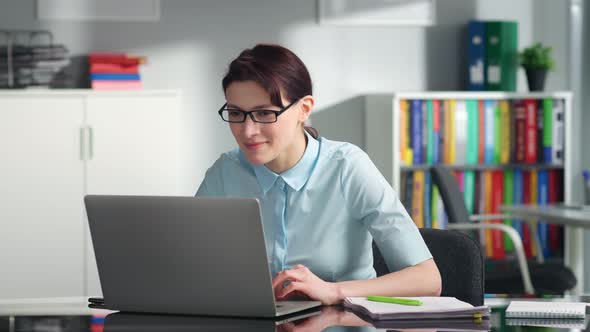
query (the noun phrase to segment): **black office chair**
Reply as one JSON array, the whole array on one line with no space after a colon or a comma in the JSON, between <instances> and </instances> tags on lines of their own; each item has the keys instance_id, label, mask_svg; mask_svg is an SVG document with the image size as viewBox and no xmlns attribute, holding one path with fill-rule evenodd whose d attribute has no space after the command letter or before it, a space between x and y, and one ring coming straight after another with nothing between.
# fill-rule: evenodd
<instances>
[{"instance_id":1,"label":"black office chair","mask_svg":"<svg viewBox=\"0 0 590 332\"><path fill-rule=\"evenodd\" d=\"M420 229L420 232L436 263L440 272L442 280L442 289L441 296L451 296L463 301L470 303L475 306L483 305L484 291L484 282L483 257L479 245L470 237L460 232L448 230L428 229ZM374 267L379 277L390 272L380 251L377 246L373 242L373 249Z\"/></svg>"},{"instance_id":2,"label":"black office chair","mask_svg":"<svg viewBox=\"0 0 590 332\"><path fill-rule=\"evenodd\" d=\"M506 215L497 215L475 220L469 214L461 192L455 178L446 166L436 165L431 168L433 183L438 187L448 218L448 229L467 230L495 229L503 232L509 236L513 242L517 265L513 260L499 261L485 261L485 292L495 294L505 293L510 294L562 294L576 285L576 278L571 270L559 262L543 262L527 261L520 236L513 227L503 224L486 224L477 222L489 219L505 219ZM535 243L539 244L536 232L532 232Z\"/></svg>"}]
</instances>

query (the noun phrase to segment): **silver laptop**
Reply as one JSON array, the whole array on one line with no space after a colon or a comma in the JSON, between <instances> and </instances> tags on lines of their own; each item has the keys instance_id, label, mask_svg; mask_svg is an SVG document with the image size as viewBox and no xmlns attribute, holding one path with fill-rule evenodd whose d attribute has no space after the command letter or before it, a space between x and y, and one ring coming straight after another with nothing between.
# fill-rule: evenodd
<instances>
[{"instance_id":1,"label":"silver laptop","mask_svg":"<svg viewBox=\"0 0 590 332\"><path fill-rule=\"evenodd\" d=\"M253 198L211 198L189 197L88 195L84 198L104 300L104 307L114 310L138 312L256 317L276 317L319 306L319 301L275 301L265 245L259 202Z\"/></svg>"}]
</instances>

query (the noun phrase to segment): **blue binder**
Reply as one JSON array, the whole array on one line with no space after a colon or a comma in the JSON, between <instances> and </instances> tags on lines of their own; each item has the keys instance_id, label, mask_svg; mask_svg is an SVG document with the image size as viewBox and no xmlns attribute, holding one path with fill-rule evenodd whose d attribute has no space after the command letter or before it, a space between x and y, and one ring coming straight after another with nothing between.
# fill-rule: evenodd
<instances>
[{"instance_id":1,"label":"blue binder","mask_svg":"<svg viewBox=\"0 0 590 332\"><path fill-rule=\"evenodd\" d=\"M473 20L468 23L468 49L467 47L468 55L468 90L479 91L485 90L485 22Z\"/></svg>"}]
</instances>

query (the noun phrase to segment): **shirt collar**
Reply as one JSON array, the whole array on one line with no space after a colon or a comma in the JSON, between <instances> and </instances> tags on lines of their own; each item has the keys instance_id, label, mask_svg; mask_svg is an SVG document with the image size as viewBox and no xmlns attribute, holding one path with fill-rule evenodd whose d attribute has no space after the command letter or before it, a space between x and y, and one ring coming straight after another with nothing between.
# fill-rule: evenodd
<instances>
[{"instance_id":1,"label":"shirt collar","mask_svg":"<svg viewBox=\"0 0 590 332\"><path fill-rule=\"evenodd\" d=\"M252 165L257 179L264 194L266 194L272 187L277 179L277 178L281 177L293 190L298 191L303 187L311 175L317 159L319 148L319 142L306 132L305 132L308 142L304 154L297 164L288 170L280 174L275 173L264 165Z\"/></svg>"}]
</instances>

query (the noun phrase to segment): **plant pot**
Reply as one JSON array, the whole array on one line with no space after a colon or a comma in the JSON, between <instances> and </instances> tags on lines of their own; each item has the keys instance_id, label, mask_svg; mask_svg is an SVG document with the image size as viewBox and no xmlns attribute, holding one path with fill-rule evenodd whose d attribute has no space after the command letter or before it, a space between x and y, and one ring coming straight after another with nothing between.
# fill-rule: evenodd
<instances>
[{"instance_id":1,"label":"plant pot","mask_svg":"<svg viewBox=\"0 0 590 332\"><path fill-rule=\"evenodd\" d=\"M547 69L527 69L529 68L525 69L527 80L529 88L529 91L542 91L544 90L545 80L547 72Z\"/></svg>"}]
</instances>

